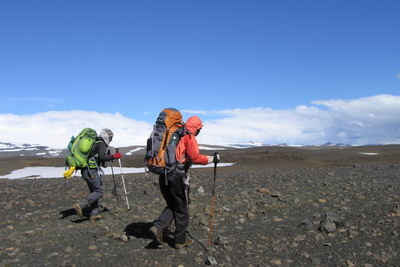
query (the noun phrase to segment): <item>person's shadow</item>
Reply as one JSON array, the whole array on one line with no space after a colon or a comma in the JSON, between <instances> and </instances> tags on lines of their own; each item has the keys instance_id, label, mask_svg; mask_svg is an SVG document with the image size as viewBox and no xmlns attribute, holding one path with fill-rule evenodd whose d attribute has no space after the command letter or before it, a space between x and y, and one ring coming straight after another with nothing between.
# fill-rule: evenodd
<instances>
[{"instance_id":1,"label":"person's shadow","mask_svg":"<svg viewBox=\"0 0 400 267\"><path fill-rule=\"evenodd\" d=\"M73 208L70 209L67 209L60 212L61 217L60 215L59 219L63 219L67 218L71 216L77 215L76 210ZM83 209L83 212L84 218L80 218L75 220L71 220L71 222L76 223L81 223L85 221L89 220L90 212L88 209ZM109 209L106 207L101 206L101 212L109 212Z\"/></svg>"},{"instance_id":2,"label":"person's shadow","mask_svg":"<svg viewBox=\"0 0 400 267\"><path fill-rule=\"evenodd\" d=\"M72 209L67 209L60 212L60 216L61 215L59 219L64 219L70 216L76 215L76 213L75 209L71 208Z\"/></svg>"},{"instance_id":3,"label":"person's shadow","mask_svg":"<svg viewBox=\"0 0 400 267\"><path fill-rule=\"evenodd\" d=\"M149 230L153 224L151 223L139 222L135 222L130 224L124 229L124 231L127 236L133 236L137 238L145 239L149 239L152 240L149 244L144 248L148 249L159 249L160 245L155 241L153 239L152 235ZM167 244L171 247L173 247L173 239L171 239L168 235L164 235L164 239L166 244Z\"/></svg>"},{"instance_id":4,"label":"person's shadow","mask_svg":"<svg viewBox=\"0 0 400 267\"><path fill-rule=\"evenodd\" d=\"M61 217L60 215L59 219L63 219L67 218L71 216L77 215L76 210L72 208L71 209L67 209L60 212ZM87 214L84 209L84 215L87 217L77 219L75 220L71 220L71 222L76 223L81 223L88 220L88 214Z\"/></svg>"}]
</instances>

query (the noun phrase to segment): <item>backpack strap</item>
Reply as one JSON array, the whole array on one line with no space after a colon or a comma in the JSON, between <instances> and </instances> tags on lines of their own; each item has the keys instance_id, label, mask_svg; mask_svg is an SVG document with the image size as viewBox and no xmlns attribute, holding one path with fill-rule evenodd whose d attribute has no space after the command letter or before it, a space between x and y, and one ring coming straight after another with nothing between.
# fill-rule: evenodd
<instances>
[{"instance_id":1,"label":"backpack strap","mask_svg":"<svg viewBox=\"0 0 400 267\"><path fill-rule=\"evenodd\" d=\"M98 138L92 148L92 150L89 155L88 160L88 167L91 168L95 168L102 172L101 168L99 168L97 161L98 154L92 154L93 149L96 144L98 143L105 142Z\"/></svg>"}]
</instances>

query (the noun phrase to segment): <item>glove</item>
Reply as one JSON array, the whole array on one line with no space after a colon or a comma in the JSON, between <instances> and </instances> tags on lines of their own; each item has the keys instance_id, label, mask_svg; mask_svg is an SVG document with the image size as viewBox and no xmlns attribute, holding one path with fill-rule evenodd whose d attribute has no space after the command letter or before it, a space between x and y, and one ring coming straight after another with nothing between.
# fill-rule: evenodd
<instances>
[{"instance_id":1,"label":"glove","mask_svg":"<svg viewBox=\"0 0 400 267\"><path fill-rule=\"evenodd\" d=\"M212 163L214 160L214 156L206 156L208 160L208 164Z\"/></svg>"},{"instance_id":2,"label":"glove","mask_svg":"<svg viewBox=\"0 0 400 267\"><path fill-rule=\"evenodd\" d=\"M120 159L122 157L121 153L115 153L114 155L113 153L113 158L116 159Z\"/></svg>"},{"instance_id":3,"label":"glove","mask_svg":"<svg viewBox=\"0 0 400 267\"><path fill-rule=\"evenodd\" d=\"M219 153L215 152L213 158L213 162L217 164L218 163L220 162L220 157Z\"/></svg>"}]
</instances>

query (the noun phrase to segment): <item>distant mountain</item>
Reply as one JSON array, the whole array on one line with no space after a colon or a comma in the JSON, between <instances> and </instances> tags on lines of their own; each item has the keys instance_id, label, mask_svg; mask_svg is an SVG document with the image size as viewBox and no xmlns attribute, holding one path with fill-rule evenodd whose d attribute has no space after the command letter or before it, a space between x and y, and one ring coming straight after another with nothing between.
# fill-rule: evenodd
<instances>
[{"instance_id":1,"label":"distant mountain","mask_svg":"<svg viewBox=\"0 0 400 267\"><path fill-rule=\"evenodd\" d=\"M335 144L331 142L328 142L322 145L323 146L352 146L350 144L346 144L340 143Z\"/></svg>"},{"instance_id":2,"label":"distant mountain","mask_svg":"<svg viewBox=\"0 0 400 267\"><path fill-rule=\"evenodd\" d=\"M229 147L238 148L249 148L254 147L271 146L290 147L296 147L313 146L317 146L315 147L322 146L333 146L331 147L338 146L353 146L349 144L337 143L337 144L330 142L320 145L314 145L294 144L289 144L285 143L275 144L267 144L256 142L249 142L245 143L239 143L226 145Z\"/></svg>"},{"instance_id":3,"label":"distant mountain","mask_svg":"<svg viewBox=\"0 0 400 267\"><path fill-rule=\"evenodd\" d=\"M267 145L262 143L249 141L250 142L242 143L229 144L226 146L230 147L237 148L245 148L258 147L267 146Z\"/></svg>"},{"instance_id":4,"label":"distant mountain","mask_svg":"<svg viewBox=\"0 0 400 267\"><path fill-rule=\"evenodd\" d=\"M67 153L67 149L55 149L35 144L16 144L8 142L0 142L0 158L5 157L66 157ZM268 146L295 147L301 147L306 145L292 145L284 143L280 144L266 144L258 142L249 141L244 143L236 143L225 145L210 145L202 144L198 147L202 150L217 150L234 149L238 149L258 147ZM125 155L142 154L145 152L145 146L130 146L126 147L120 148L120 152ZM352 146L347 144L335 144L331 142L328 142L322 145L315 145L318 146ZM112 151L115 149L111 145L110 150Z\"/></svg>"},{"instance_id":5,"label":"distant mountain","mask_svg":"<svg viewBox=\"0 0 400 267\"><path fill-rule=\"evenodd\" d=\"M9 157L67 157L67 149L56 149L50 148L46 146L26 144L17 144L6 142L0 142L0 158ZM125 155L139 154L143 154L145 150L145 146L131 146L129 147L125 147L119 148L121 153ZM115 148L111 146L108 148L115 154Z\"/></svg>"},{"instance_id":6,"label":"distant mountain","mask_svg":"<svg viewBox=\"0 0 400 267\"><path fill-rule=\"evenodd\" d=\"M37 156L44 157L55 157L60 156L60 154L65 150L59 149L53 149L45 146L26 144L15 144L7 142L0 142L0 157L15 157L24 156L33 157Z\"/></svg>"},{"instance_id":7,"label":"distant mountain","mask_svg":"<svg viewBox=\"0 0 400 267\"><path fill-rule=\"evenodd\" d=\"M11 143L0 142L0 150L13 149L19 148L19 146ZM28 146L25 144L23 145L21 146Z\"/></svg>"}]
</instances>

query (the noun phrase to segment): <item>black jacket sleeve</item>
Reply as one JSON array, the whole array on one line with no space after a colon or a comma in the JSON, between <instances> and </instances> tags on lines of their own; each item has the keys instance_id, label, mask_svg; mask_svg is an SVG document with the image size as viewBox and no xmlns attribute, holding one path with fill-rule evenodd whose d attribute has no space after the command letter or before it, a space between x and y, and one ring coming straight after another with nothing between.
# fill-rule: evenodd
<instances>
[{"instance_id":1,"label":"black jacket sleeve","mask_svg":"<svg viewBox=\"0 0 400 267\"><path fill-rule=\"evenodd\" d=\"M110 161L114 159L113 155L107 155L107 145L102 141L97 141L93 147L90 157L95 157L96 161L100 164L101 162Z\"/></svg>"}]
</instances>

